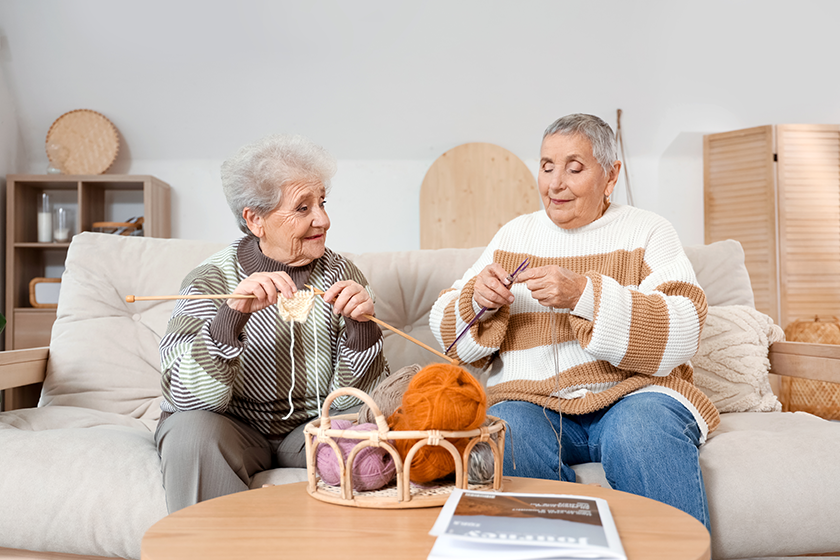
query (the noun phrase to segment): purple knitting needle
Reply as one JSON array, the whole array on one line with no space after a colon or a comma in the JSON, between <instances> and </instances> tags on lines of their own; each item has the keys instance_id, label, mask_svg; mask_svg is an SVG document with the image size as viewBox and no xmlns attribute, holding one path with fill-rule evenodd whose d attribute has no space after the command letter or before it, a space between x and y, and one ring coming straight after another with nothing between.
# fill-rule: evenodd
<instances>
[{"instance_id":1,"label":"purple knitting needle","mask_svg":"<svg viewBox=\"0 0 840 560\"><path fill-rule=\"evenodd\" d=\"M488 309L487 307L482 307L481 309L444 352L447 354L456 344L469 330L475 323ZM512 286L518 274L528 266L530 258L526 258L512 274L508 275L507 279Z\"/></svg>"}]
</instances>

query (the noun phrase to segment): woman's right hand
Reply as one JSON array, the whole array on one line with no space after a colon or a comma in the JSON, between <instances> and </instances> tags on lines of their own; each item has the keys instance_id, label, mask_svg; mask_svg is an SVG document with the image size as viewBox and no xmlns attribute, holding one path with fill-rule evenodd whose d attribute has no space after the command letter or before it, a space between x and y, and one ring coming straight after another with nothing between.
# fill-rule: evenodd
<instances>
[{"instance_id":1,"label":"woman's right hand","mask_svg":"<svg viewBox=\"0 0 840 560\"><path fill-rule=\"evenodd\" d=\"M286 298L291 298L297 290L295 284L286 272L257 272L242 280L232 294L253 295L257 297L250 299L228 299L226 303L231 308L242 313L254 313L277 303L280 293Z\"/></svg>"},{"instance_id":2,"label":"woman's right hand","mask_svg":"<svg viewBox=\"0 0 840 560\"><path fill-rule=\"evenodd\" d=\"M509 288L508 273L499 263L491 263L482 270L477 276L474 285L473 299L479 306L494 309L513 303L514 297Z\"/></svg>"}]
</instances>

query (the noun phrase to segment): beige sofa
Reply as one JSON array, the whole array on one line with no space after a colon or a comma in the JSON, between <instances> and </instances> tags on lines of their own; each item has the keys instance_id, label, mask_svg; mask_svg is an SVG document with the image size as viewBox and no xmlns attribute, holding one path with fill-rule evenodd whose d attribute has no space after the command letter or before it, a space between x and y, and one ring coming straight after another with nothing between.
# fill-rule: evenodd
<instances>
[{"instance_id":1,"label":"beige sofa","mask_svg":"<svg viewBox=\"0 0 840 560\"><path fill-rule=\"evenodd\" d=\"M153 438L160 402L158 345L174 302L125 303L125 295L176 294L181 280L192 267L222 246L194 241L133 238L84 233L75 237L69 250L50 348L0 352L0 389L44 381L38 407L0 413L0 558L55 558L23 551L51 551L81 555L138 558L143 532L167 513ZM708 491L713 531L713 555L715 559L807 555L840 550L840 425L800 413L762 412L725 412L720 427L702 448L701 460ZM778 406L767 384L767 348L780 333L765 317L751 310L752 296L740 246L733 241L686 249L712 306L697 361L698 382L724 410L772 410ZM421 340L436 346L427 324L428 311L441 289L448 287L478 256L480 248L351 255L377 291L377 316ZM835 347L778 342L771 353L774 371L809 372L810 376L840 381L840 354ZM437 361L434 355L386 330L386 353L393 371L405 365ZM260 473L251 486L304 480L303 470L285 469ZM604 480L599 464L579 465L577 470L583 482Z\"/></svg>"}]
</instances>

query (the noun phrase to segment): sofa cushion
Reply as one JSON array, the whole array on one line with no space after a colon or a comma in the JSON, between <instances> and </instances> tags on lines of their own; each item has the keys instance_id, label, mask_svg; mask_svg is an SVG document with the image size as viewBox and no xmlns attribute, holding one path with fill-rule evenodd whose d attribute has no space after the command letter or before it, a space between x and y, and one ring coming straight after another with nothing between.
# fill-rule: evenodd
<instances>
[{"instance_id":1,"label":"sofa cushion","mask_svg":"<svg viewBox=\"0 0 840 560\"><path fill-rule=\"evenodd\" d=\"M160 463L151 431L120 426L99 426L35 431L4 428L0 425L0 494L3 506L0 510L0 547L42 551L55 551L108 557L139 558L142 536L149 527L167 514L160 470Z\"/></svg>"},{"instance_id":2,"label":"sofa cushion","mask_svg":"<svg viewBox=\"0 0 840 560\"><path fill-rule=\"evenodd\" d=\"M748 413L721 414L721 423L701 448L700 459L709 501L713 543L712 557L716 559L741 558L776 555L798 555L836 551L840 550L840 484L836 483L840 475L840 424L803 413Z\"/></svg>"},{"instance_id":3,"label":"sofa cushion","mask_svg":"<svg viewBox=\"0 0 840 560\"><path fill-rule=\"evenodd\" d=\"M39 406L50 405L76 406L121 414L144 420L150 427L158 420L161 396L158 346L174 306L174 301L125 302L126 295L165 295L178 293L181 281L191 269L225 245L193 241L130 237L85 232L74 237L67 254L56 320L53 326L47 374Z\"/></svg>"},{"instance_id":4,"label":"sofa cushion","mask_svg":"<svg viewBox=\"0 0 840 560\"><path fill-rule=\"evenodd\" d=\"M684 246L684 250L692 264L698 282L705 292L708 306L735 305L746 305L754 308L754 298L749 275L745 263L745 254L739 242L731 239L703 245Z\"/></svg>"},{"instance_id":5,"label":"sofa cushion","mask_svg":"<svg viewBox=\"0 0 840 560\"><path fill-rule=\"evenodd\" d=\"M771 388L769 380L770 363L767 355L771 343L784 340L784 332L770 317L750 307L742 305L709 307L697 354L692 358L695 384L707 395L720 412L781 411L781 405Z\"/></svg>"},{"instance_id":6,"label":"sofa cushion","mask_svg":"<svg viewBox=\"0 0 840 560\"><path fill-rule=\"evenodd\" d=\"M0 414L0 429L15 428L20 430L35 431L49 430L63 428L88 428L97 426L114 425L137 429L150 432L148 423L140 419L136 419L126 415L73 406L52 405L45 407L13 410Z\"/></svg>"}]
</instances>

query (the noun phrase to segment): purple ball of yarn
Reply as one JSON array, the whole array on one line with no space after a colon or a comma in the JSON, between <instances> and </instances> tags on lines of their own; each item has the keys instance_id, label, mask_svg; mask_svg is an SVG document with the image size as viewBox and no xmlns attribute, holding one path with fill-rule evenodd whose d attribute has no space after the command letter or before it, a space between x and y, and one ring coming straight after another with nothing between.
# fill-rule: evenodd
<instances>
[{"instance_id":1,"label":"purple ball of yarn","mask_svg":"<svg viewBox=\"0 0 840 560\"><path fill-rule=\"evenodd\" d=\"M363 449L358 452L351 467L353 486L354 490L367 491L380 489L392 481L395 477L396 468L392 457L384 448L371 446ZM316 462L318 473L325 483L332 486L340 486L340 470L337 456L330 444L319 444L316 456ZM355 425L349 420L336 419L331 421L332 429L355 431L375 431L379 428L374 423ZM363 440L344 438L334 438L342 453L345 464L350 453L355 446Z\"/></svg>"}]
</instances>

